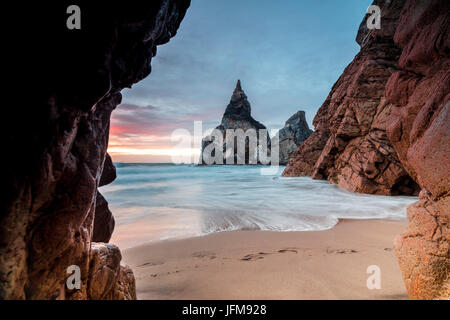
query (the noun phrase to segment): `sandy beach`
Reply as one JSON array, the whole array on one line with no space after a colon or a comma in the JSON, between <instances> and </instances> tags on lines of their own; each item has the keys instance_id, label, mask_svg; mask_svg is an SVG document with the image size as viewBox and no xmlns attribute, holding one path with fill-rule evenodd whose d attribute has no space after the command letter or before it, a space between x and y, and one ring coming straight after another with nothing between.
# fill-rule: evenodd
<instances>
[{"instance_id":1,"label":"sandy beach","mask_svg":"<svg viewBox=\"0 0 450 320\"><path fill-rule=\"evenodd\" d=\"M408 299L393 249L393 239L406 227L406 221L378 220L342 220L334 228L324 231L297 232L237 231L212 234L207 236L178 240L168 240L135 247L123 251L123 261L132 267L136 277L138 299ZM380 266L381 274L381 289L368 289L366 283L369 276L366 269L372 265Z\"/></svg>"}]
</instances>

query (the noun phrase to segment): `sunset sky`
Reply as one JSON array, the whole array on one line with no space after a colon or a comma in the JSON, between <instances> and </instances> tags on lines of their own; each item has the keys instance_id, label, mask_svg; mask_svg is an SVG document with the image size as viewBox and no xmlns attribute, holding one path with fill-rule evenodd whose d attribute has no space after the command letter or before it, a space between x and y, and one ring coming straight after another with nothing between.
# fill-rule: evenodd
<instances>
[{"instance_id":1,"label":"sunset sky","mask_svg":"<svg viewBox=\"0 0 450 320\"><path fill-rule=\"evenodd\" d=\"M194 121L202 121L203 131L213 128L219 124L236 83L239 78L252 106L252 116L270 129L279 129L290 116L299 110L305 110L308 123L312 129L312 119L343 70L359 50L355 40L358 27L372 0L323 1L309 0L229 0L225 1L193 0L177 34L168 44L158 47L158 54L152 61L152 72L150 76L129 89L123 90L123 101L113 113L108 151L115 162L172 162L172 155L192 155L193 161L200 152L198 146L179 146L179 140L171 140L174 130L181 129L194 133ZM186 136L187 133L177 132L176 136Z\"/></svg>"}]
</instances>

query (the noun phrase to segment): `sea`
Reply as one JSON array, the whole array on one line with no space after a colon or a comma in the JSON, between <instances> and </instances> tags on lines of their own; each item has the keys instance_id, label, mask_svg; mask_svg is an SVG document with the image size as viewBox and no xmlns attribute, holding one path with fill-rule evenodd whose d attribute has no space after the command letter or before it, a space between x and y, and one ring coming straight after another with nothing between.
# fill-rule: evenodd
<instances>
[{"instance_id":1,"label":"sea","mask_svg":"<svg viewBox=\"0 0 450 320\"><path fill-rule=\"evenodd\" d=\"M282 177L283 166L268 175L263 166L254 165L216 166L200 166L193 164L145 164L115 163L117 170L117 178L112 184L101 187L100 191L109 202L109 206L114 215L116 224L112 242L126 248L157 241L201 236L213 233L237 230L262 230L282 232L326 230L336 225L339 219L406 219L406 207L419 199L411 196L387 196L360 194L348 191L326 181L314 180L308 177Z\"/></svg>"}]
</instances>

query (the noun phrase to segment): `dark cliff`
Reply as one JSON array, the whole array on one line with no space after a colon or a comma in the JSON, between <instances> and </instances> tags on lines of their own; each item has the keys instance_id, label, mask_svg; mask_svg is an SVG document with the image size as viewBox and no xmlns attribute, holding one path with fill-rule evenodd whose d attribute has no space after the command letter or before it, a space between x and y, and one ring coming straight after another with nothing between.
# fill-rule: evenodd
<instances>
[{"instance_id":1,"label":"dark cliff","mask_svg":"<svg viewBox=\"0 0 450 320\"><path fill-rule=\"evenodd\" d=\"M2 210L0 220L0 297L6 299L135 299L134 276L129 268L120 264L121 257L119 249L113 245L93 241L109 241L114 224L111 213L97 189L100 184L110 183L114 178L111 160L105 160L108 141L110 114L121 101L121 89L128 87L149 75L151 58L156 54L156 47L167 42L174 36L189 5L189 0L157 0L144 2L130 2L125 5L112 2L78 2L81 9L81 30L66 29L66 9L72 2L60 1L47 7L41 3L28 6L26 11L16 8L10 11L17 21L17 38L26 48L20 51L27 57L17 57L21 67L15 71L29 86L22 89L27 92L20 105L8 109L7 122L2 128L2 135L10 154L6 160L7 171L2 181L5 191L1 202ZM66 288L67 268L72 265L79 266L81 273L81 290L70 290Z\"/></svg>"},{"instance_id":2,"label":"dark cliff","mask_svg":"<svg viewBox=\"0 0 450 320\"><path fill-rule=\"evenodd\" d=\"M201 163L208 163L216 158L218 155L214 154L216 150L223 150L222 163L226 165L227 149L227 130L233 130L233 134L240 129L244 134L248 130L254 130L256 135L256 143L258 146L261 138L266 139L265 144L270 150L270 140L267 131L264 137L260 137L260 130L266 130L266 127L251 116L251 106L241 86L240 80L238 80L235 88L231 97L230 102L227 106L220 125L215 129L220 137L223 141L215 141L212 136L205 137L202 141L202 152ZM247 137L244 141L240 141L235 137L232 143L235 145L230 147L233 151L229 158L234 162L231 164L256 164L259 160L259 156L257 152L257 146L252 146ZM217 144L217 148L209 152L207 148L212 142ZM241 156L238 151L239 144L245 147ZM207 162L205 158L205 154L208 159ZM221 160L217 159L216 164Z\"/></svg>"},{"instance_id":3,"label":"dark cliff","mask_svg":"<svg viewBox=\"0 0 450 320\"><path fill-rule=\"evenodd\" d=\"M304 111L298 111L286 121L285 126L278 132L279 150L279 164L285 165L289 162L290 157L294 155L296 150L314 131L310 130L306 120ZM273 138L272 143L273 145Z\"/></svg>"}]
</instances>

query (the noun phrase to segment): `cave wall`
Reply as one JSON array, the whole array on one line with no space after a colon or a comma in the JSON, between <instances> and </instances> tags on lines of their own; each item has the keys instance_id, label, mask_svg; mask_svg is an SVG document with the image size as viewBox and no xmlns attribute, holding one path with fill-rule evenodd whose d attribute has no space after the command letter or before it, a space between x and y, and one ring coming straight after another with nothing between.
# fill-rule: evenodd
<instances>
[{"instance_id":1,"label":"cave wall","mask_svg":"<svg viewBox=\"0 0 450 320\"><path fill-rule=\"evenodd\" d=\"M28 6L26 11L18 6L9 12L18 16L17 33L18 42L26 42L26 58L22 59L16 73L21 76L21 103L8 108L6 117L8 121L1 129L8 155L4 161L7 169L2 180L4 194L0 219L0 299L136 299L134 277L131 270L120 263L120 251L116 246L98 241L108 241L113 228L113 219L106 205L96 201L100 196L96 187L114 180L110 173L102 175L104 164L111 169L106 152L108 142L110 114L121 101L121 91L149 75L151 58L156 54L156 47L169 41L175 34L189 5L189 0L156 0L144 2L112 3L104 1L76 1L81 10L81 30L66 29L66 9L72 2L62 1L49 5L38 3ZM80 266L82 283L80 290L69 290L65 285L69 265ZM94 226L96 206L102 214L103 227Z\"/></svg>"}]
</instances>

